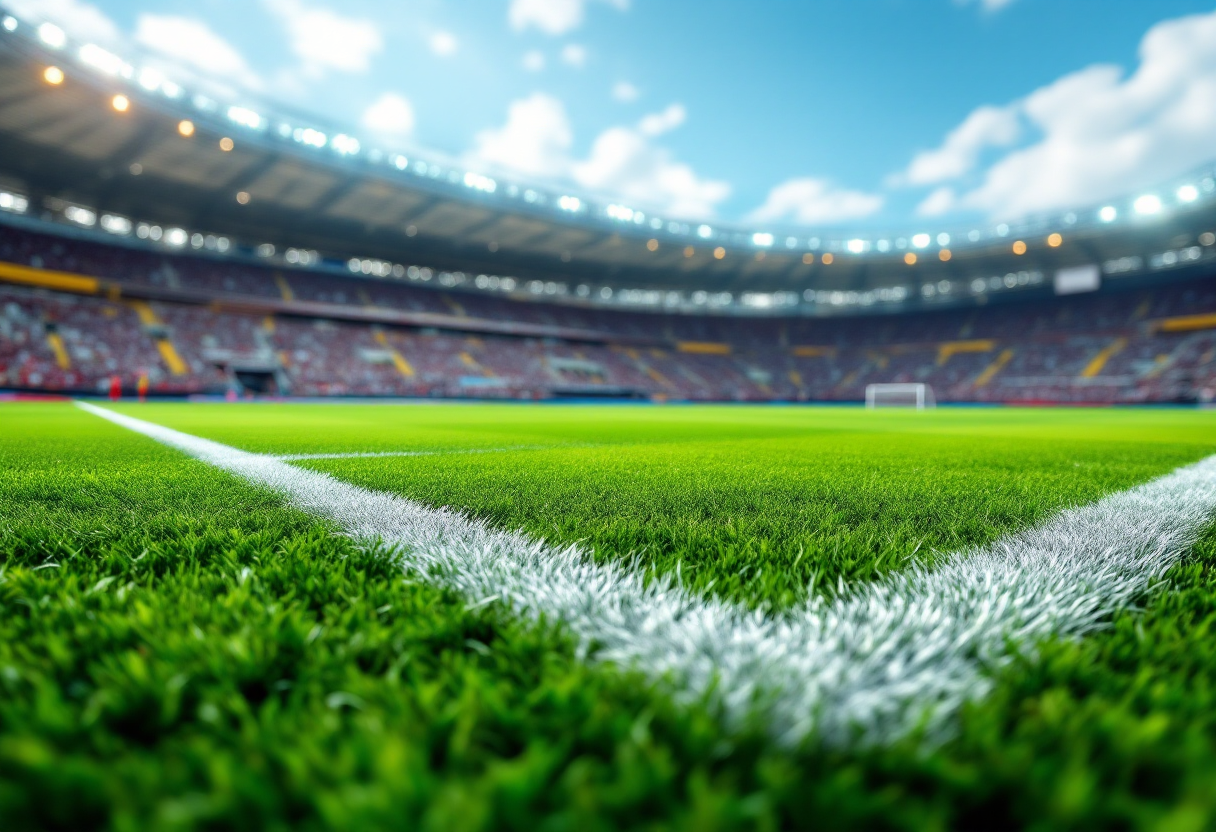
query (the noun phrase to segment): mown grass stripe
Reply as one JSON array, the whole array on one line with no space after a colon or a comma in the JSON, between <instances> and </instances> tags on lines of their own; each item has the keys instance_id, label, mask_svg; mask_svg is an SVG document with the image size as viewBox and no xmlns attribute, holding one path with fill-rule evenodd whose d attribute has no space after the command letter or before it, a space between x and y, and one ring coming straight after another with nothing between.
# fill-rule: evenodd
<instances>
[{"instance_id":1,"label":"mown grass stripe","mask_svg":"<svg viewBox=\"0 0 1216 832\"><path fill-rule=\"evenodd\" d=\"M676 578L647 578L623 564L595 564L577 547L553 547L518 533L497 531L458 513L344 483L329 476L80 402L83 409L285 495L294 506L332 519L357 538L380 540L396 548L404 565L450 583L476 603L495 597L523 613L562 621L598 659L617 662L672 681L690 699L711 694L721 706L728 728L760 716L778 740L795 744L811 734L831 745L891 741L919 728L935 739L949 730L951 716L963 702L988 691L988 671L1047 636L1084 636L1116 610L1128 605L1191 546L1216 508L1216 455L1138 487L1065 512L1045 524L986 546L952 555L934 569L917 568L841 594L830 603L817 598L785 615L769 615L687 593Z\"/></svg>"}]
</instances>

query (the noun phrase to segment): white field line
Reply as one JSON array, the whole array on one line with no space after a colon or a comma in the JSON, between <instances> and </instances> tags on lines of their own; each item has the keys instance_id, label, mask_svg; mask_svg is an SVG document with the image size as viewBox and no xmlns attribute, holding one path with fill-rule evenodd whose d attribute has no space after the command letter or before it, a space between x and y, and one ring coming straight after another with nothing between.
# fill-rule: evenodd
<instances>
[{"instance_id":1,"label":"white field line","mask_svg":"<svg viewBox=\"0 0 1216 832\"><path fill-rule=\"evenodd\" d=\"M673 683L676 694L692 701L708 696L721 710L728 729L759 716L780 742L796 743L811 735L830 745L888 742L921 727L931 740L947 736L959 705L988 692L990 671L1047 636L1076 637L1097 629L1112 612L1129 605L1193 544L1216 508L1216 455L1140 486L1064 512L1040 526L952 556L934 569L918 567L854 589L828 604L817 598L788 614L774 616L688 593L672 578L648 579L625 565L596 564L578 547L556 547L518 533L499 531L448 509L434 509L395 495L356 487L325 475L79 402L79 407L279 493L298 508L333 520L354 537L395 546L403 565L451 584L476 604L499 600L524 614L564 622L594 658L619 663Z\"/></svg>"},{"instance_id":2,"label":"white field line","mask_svg":"<svg viewBox=\"0 0 1216 832\"><path fill-rule=\"evenodd\" d=\"M588 447L579 445L521 445L494 448L397 451L367 452L345 452L267 455L271 458L282 461L291 461L399 457L478 454L507 452L529 450L545 450L557 448Z\"/></svg>"}]
</instances>

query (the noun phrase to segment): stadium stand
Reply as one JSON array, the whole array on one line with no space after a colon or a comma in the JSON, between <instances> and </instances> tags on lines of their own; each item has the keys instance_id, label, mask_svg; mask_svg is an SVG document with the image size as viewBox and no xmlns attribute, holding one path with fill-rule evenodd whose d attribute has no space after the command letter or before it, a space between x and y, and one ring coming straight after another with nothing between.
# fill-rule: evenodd
<instances>
[{"instance_id":1,"label":"stadium stand","mask_svg":"<svg viewBox=\"0 0 1216 832\"><path fill-rule=\"evenodd\" d=\"M426 396L530 399L569 396L709 401L857 401L871 382L930 383L941 401L1113 403L1211 400L1216 390L1216 282L1210 274L1157 287L901 315L818 318L717 316L621 311L462 293L373 279L270 268L113 246L2 227L0 236L0 386L23 390L103 393L114 374L129 391L146 374L153 394L243 393L303 396Z\"/></svg>"}]
</instances>

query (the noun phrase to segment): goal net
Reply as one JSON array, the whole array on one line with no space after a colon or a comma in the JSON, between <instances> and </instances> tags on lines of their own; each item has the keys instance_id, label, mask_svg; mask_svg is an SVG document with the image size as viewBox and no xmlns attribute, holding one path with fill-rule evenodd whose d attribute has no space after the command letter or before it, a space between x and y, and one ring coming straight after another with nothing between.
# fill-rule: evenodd
<instances>
[{"instance_id":1,"label":"goal net","mask_svg":"<svg viewBox=\"0 0 1216 832\"><path fill-rule=\"evenodd\" d=\"M883 407L907 407L919 410L935 407L935 400L932 389L927 383L882 383L866 385L866 407L871 409Z\"/></svg>"}]
</instances>

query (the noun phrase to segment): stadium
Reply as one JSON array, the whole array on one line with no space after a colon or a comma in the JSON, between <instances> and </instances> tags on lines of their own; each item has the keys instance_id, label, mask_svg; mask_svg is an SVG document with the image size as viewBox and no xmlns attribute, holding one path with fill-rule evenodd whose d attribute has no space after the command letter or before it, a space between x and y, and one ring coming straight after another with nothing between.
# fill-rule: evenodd
<instances>
[{"instance_id":1,"label":"stadium","mask_svg":"<svg viewBox=\"0 0 1216 832\"><path fill-rule=\"evenodd\" d=\"M1216 825L1216 659L1210 646L1216 603L1216 164L1190 165L1101 200L1007 217L909 218L890 227L695 216L572 182L360 138L358 129L223 84L194 68L78 38L68 23L0 7L0 714L0 826L6 829L385 828L918 828L1205 829Z\"/></svg>"}]
</instances>

